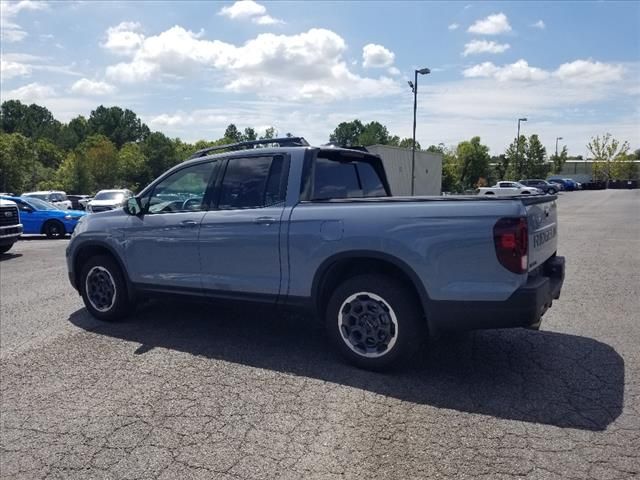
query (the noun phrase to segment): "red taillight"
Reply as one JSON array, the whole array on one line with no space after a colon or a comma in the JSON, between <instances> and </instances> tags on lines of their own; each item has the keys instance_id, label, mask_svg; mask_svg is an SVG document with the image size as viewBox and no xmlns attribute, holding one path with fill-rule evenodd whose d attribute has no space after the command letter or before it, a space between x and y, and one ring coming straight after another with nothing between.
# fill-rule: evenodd
<instances>
[{"instance_id":1,"label":"red taillight","mask_svg":"<svg viewBox=\"0 0 640 480\"><path fill-rule=\"evenodd\" d=\"M528 245L528 235L527 220L523 217L517 218L502 218L497 221L493 229L494 235L494 241L497 257L500 263L511 272L519 274L526 273L528 269L528 259L527 255Z\"/></svg>"}]
</instances>

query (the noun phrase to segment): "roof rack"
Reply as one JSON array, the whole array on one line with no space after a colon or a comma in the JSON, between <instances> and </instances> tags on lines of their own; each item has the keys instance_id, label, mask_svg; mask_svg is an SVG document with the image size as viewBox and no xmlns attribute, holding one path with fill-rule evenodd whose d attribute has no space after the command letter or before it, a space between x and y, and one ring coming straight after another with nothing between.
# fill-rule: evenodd
<instances>
[{"instance_id":1,"label":"roof rack","mask_svg":"<svg viewBox=\"0 0 640 480\"><path fill-rule=\"evenodd\" d=\"M309 143L302 137L285 137L281 138L264 139L240 142L232 144L228 144L205 148L196 152L188 158L191 159L202 157L217 151L233 151L254 148L262 145L267 146L271 146L276 145L280 147L291 146L309 146Z\"/></svg>"}]
</instances>

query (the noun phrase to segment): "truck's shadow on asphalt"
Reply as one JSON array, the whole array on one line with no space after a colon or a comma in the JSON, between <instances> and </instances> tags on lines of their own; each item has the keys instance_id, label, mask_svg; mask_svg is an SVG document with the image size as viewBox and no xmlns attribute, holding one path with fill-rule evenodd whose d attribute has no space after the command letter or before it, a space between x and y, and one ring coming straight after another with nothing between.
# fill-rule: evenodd
<instances>
[{"instance_id":1,"label":"truck's shadow on asphalt","mask_svg":"<svg viewBox=\"0 0 640 480\"><path fill-rule=\"evenodd\" d=\"M200 356L319 379L377 393L409 402L521 421L588 430L603 430L621 414L624 394L624 361L609 345L588 338L545 331L512 330L477 332L432 342L424 355L416 360L408 370L381 374L359 370L343 363L331 350L321 325L305 317L266 311L262 308L240 310L226 306L200 304L152 302L140 308L132 318L122 323L109 324L95 321L84 308L72 314L69 320L78 327L100 334L141 344L130 355L142 354L157 347L177 350Z\"/></svg>"}]
</instances>

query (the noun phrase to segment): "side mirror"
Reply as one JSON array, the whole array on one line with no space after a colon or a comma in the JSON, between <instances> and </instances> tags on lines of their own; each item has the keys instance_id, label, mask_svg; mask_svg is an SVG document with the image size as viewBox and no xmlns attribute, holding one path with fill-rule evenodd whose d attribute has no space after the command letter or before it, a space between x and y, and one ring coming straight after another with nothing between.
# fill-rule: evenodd
<instances>
[{"instance_id":1,"label":"side mirror","mask_svg":"<svg viewBox=\"0 0 640 480\"><path fill-rule=\"evenodd\" d=\"M135 197L130 197L127 201L125 205L124 210L129 214L135 216L139 216L142 212L142 206L139 198Z\"/></svg>"}]
</instances>

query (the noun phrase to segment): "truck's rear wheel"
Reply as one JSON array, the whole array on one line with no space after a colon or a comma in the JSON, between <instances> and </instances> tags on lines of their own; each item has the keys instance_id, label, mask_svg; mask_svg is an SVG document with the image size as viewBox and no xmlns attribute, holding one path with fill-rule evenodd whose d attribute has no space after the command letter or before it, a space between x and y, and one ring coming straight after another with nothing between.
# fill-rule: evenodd
<instances>
[{"instance_id":1,"label":"truck's rear wheel","mask_svg":"<svg viewBox=\"0 0 640 480\"><path fill-rule=\"evenodd\" d=\"M333 343L343 356L351 363L361 368L379 370L400 363L409 358L416 352L424 338L424 325L418 301L405 285L387 276L374 274L354 276L338 286L331 296L326 313L326 328Z\"/></svg>"},{"instance_id":2,"label":"truck's rear wheel","mask_svg":"<svg viewBox=\"0 0 640 480\"><path fill-rule=\"evenodd\" d=\"M128 297L127 286L123 275L117 263L111 257L104 255L99 255L91 258L82 266L79 285L81 294L86 308L94 317L104 321L115 321L124 317L131 310L131 303Z\"/></svg>"}]
</instances>

